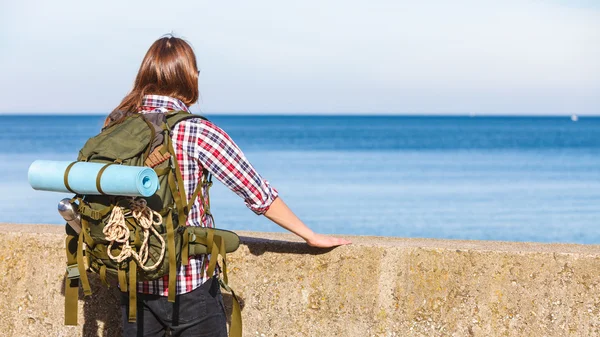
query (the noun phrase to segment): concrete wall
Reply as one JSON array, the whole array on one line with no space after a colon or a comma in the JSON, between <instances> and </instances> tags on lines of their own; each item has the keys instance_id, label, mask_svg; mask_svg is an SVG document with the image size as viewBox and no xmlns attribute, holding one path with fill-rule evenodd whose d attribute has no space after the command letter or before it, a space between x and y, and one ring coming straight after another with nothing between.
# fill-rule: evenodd
<instances>
[{"instance_id":1,"label":"concrete wall","mask_svg":"<svg viewBox=\"0 0 600 337\"><path fill-rule=\"evenodd\" d=\"M230 283L243 300L244 336L600 336L600 246L380 238L370 237L352 237L353 245L326 251L309 248L290 235L243 232L243 244L237 252L230 255ZM63 277L65 264L63 229L58 226L23 225L0 225L0 336L120 336L119 293L115 288L108 290L94 281L94 296L80 300L80 327L63 327Z\"/></svg>"}]
</instances>

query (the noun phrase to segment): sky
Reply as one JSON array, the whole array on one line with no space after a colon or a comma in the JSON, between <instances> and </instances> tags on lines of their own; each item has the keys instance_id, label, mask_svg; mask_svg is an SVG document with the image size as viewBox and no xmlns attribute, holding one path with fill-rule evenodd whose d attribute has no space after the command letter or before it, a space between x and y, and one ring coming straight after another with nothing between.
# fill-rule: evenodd
<instances>
[{"instance_id":1,"label":"sky","mask_svg":"<svg viewBox=\"0 0 600 337\"><path fill-rule=\"evenodd\" d=\"M210 114L227 113L391 114L562 115L600 115L600 0L452 0L390 0L216 1L148 1L2 0L0 6L0 113L109 113L130 90L141 60L150 45L164 34L172 33L187 40L195 50L201 70L199 82L201 100L192 107L192 111Z\"/></svg>"}]
</instances>

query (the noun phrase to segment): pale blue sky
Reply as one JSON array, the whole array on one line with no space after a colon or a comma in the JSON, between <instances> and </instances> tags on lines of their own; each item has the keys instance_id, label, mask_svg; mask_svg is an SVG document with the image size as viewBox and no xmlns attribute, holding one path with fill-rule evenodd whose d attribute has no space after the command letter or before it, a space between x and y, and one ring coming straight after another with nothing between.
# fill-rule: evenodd
<instances>
[{"instance_id":1,"label":"pale blue sky","mask_svg":"<svg viewBox=\"0 0 600 337\"><path fill-rule=\"evenodd\" d=\"M0 113L45 112L107 113L115 107L130 88L142 58L150 44L162 35L171 32L188 40L195 49L202 72L199 83L203 100L192 109L206 113L294 113L513 114L600 114L600 1L516 0L405 1L401 0L287 1L264 0L219 2L198 0L180 1L3 1L0 5Z\"/></svg>"}]
</instances>

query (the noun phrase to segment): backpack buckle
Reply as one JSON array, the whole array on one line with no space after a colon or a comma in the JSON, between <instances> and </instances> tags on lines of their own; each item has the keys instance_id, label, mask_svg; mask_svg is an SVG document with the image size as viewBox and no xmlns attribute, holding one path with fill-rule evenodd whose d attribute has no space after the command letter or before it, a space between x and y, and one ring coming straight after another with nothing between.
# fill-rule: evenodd
<instances>
[{"instance_id":1,"label":"backpack buckle","mask_svg":"<svg viewBox=\"0 0 600 337\"><path fill-rule=\"evenodd\" d=\"M77 263L72 265L68 265L66 270L67 274L67 278L71 280L80 278L80 274Z\"/></svg>"}]
</instances>

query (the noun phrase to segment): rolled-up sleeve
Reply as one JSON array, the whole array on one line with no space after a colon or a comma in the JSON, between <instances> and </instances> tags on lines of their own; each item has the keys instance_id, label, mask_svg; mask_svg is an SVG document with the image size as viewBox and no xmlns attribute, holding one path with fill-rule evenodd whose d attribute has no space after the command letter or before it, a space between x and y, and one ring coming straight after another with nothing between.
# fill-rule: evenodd
<instances>
[{"instance_id":1,"label":"rolled-up sleeve","mask_svg":"<svg viewBox=\"0 0 600 337\"><path fill-rule=\"evenodd\" d=\"M198 126L200 128L196 151L198 160L214 177L243 199L248 207L255 213L259 215L264 214L269 208L272 203L278 196L276 189L271 186L267 180L261 177L227 133L211 122L203 119Z\"/></svg>"}]
</instances>

